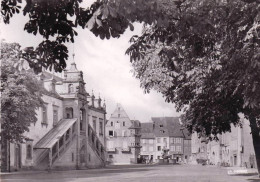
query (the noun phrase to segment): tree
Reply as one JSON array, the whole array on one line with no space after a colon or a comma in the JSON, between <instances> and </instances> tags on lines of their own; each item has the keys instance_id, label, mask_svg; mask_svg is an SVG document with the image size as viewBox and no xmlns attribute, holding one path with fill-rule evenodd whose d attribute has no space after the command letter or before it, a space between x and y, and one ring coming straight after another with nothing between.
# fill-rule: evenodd
<instances>
[{"instance_id":1,"label":"tree","mask_svg":"<svg viewBox=\"0 0 260 182\"><path fill-rule=\"evenodd\" d=\"M8 166L7 161L8 149L9 143L22 143L27 138L23 135L27 131L29 131L29 127L31 123L35 123L37 120L36 113L36 109L41 106L42 102L41 97L41 90L42 88L40 84L32 70L30 71L23 70L19 71L18 66L20 67L22 64L20 58L22 53L21 52L19 44L15 43L10 43L1 42L1 135L2 153L4 154L2 158L2 166L4 167ZM8 170L7 168L2 170Z\"/></svg>"},{"instance_id":2,"label":"tree","mask_svg":"<svg viewBox=\"0 0 260 182\"><path fill-rule=\"evenodd\" d=\"M127 51L130 57L134 70L134 75L141 80L141 85L148 93L152 88L162 93L168 102L172 102L176 104L178 111L183 110L185 123L190 132L197 132L202 136L206 136L210 140L217 139L217 135L231 130L231 125L240 126L239 113L243 113L250 123L259 174L260 174L260 75L259 67L260 53L260 7L259 2L247 3L240 1L229 1L225 3L212 1L200 1L199 3L194 1L185 1L178 7L170 7L174 13L174 8L180 10L174 16L169 23L169 27L159 26L160 25L146 26L143 34L139 37L136 36L131 39L132 45Z\"/></svg>"},{"instance_id":3,"label":"tree","mask_svg":"<svg viewBox=\"0 0 260 182\"><path fill-rule=\"evenodd\" d=\"M36 48L30 47L25 49L24 59L26 59L35 72L40 72L42 67L49 69L53 69L60 72L66 67L66 61L68 58L68 50L65 44L68 42L74 42L74 37L78 35L75 29L78 27L87 28L102 39L114 37L119 37L129 26L132 31L134 27L130 22L139 21L144 21L150 23L154 22L157 18L164 17L156 3L156 0L152 0L148 1L144 0L138 0L134 2L131 0L121 0L117 1L111 0L98 0L95 2L88 8L80 7L82 0L64 0L60 1L46 0L26 0L24 8L22 5L22 0L3 0L1 3L1 13L3 17L4 23L9 24L14 14L19 14L22 10L24 15L29 15L29 21L24 25L24 30L34 35L38 34L42 36L43 40Z\"/></svg>"}]
</instances>

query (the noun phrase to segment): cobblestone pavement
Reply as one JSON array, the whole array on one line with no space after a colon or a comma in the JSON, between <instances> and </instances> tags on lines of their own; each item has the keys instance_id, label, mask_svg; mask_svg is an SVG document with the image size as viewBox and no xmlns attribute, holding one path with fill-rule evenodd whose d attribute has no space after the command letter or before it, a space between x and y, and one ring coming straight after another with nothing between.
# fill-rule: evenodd
<instances>
[{"instance_id":1,"label":"cobblestone pavement","mask_svg":"<svg viewBox=\"0 0 260 182\"><path fill-rule=\"evenodd\" d=\"M188 165L146 165L148 166L140 165L128 165L123 166L110 166L106 168L102 169L77 170L67 171L37 172L27 172L7 174L2 174L0 178L2 182L37 182L41 181L46 182L260 182L256 175L248 176L231 176L227 175L227 169L214 166Z\"/></svg>"}]
</instances>

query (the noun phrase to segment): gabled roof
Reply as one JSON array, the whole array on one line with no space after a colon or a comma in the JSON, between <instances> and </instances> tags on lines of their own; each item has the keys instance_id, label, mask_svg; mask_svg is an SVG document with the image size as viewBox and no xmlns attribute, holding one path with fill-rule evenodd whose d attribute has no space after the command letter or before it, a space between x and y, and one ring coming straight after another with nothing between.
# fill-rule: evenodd
<instances>
[{"instance_id":1,"label":"gabled roof","mask_svg":"<svg viewBox=\"0 0 260 182\"><path fill-rule=\"evenodd\" d=\"M153 123L142 123L141 126L141 138L146 139L154 139L155 137L155 136L153 132Z\"/></svg>"},{"instance_id":2,"label":"gabled roof","mask_svg":"<svg viewBox=\"0 0 260 182\"><path fill-rule=\"evenodd\" d=\"M128 118L129 120L129 118L126 112L120 103L118 103L116 107L116 108L113 113L112 113L110 118L118 118L119 113L120 114L120 118Z\"/></svg>"},{"instance_id":3,"label":"gabled roof","mask_svg":"<svg viewBox=\"0 0 260 182\"><path fill-rule=\"evenodd\" d=\"M191 137L188 132L181 123L179 119L179 117L151 117L152 121L154 124L154 133L156 137L179 137L187 139L190 139Z\"/></svg>"},{"instance_id":4,"label":"gabled roof","mask_svg":"<svg viewBox=\"0 0 260 182\"><path fill-rule=\"evenodd\" d=\"M128 128L130 129L133 128L131 129L137 128L141 128L141 122L138 120L131 120L132 125Z\"/></svg>"},{"instance_id":5,"label":"gabled roof","mask_svg":"<svg viewBox=\"0 0 260 182\"><path fill-rule=\"evenodd\" d=\"M44 80L48 80L53 79L58 82L58 81L62 81L64 79L52 73L45 71L44 70L41 74L41 78L42 76Z\"/></svg>"}]
</instances>

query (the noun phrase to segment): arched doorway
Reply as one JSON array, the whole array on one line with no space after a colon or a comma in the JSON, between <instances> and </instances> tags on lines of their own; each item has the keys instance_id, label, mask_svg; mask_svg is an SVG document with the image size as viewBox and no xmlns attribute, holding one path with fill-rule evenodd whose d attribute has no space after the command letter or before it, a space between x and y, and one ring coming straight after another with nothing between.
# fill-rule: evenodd
<instances>
[{"instance_id":1,"label":"arched doorway","mask_svg":"<svg viewBox=\"0 0 260 182\"><path fill-rule=\"evenodd\" d=\"M85 163L85 144L80 150L80 163Z\"/></svg>"}]
</instances>

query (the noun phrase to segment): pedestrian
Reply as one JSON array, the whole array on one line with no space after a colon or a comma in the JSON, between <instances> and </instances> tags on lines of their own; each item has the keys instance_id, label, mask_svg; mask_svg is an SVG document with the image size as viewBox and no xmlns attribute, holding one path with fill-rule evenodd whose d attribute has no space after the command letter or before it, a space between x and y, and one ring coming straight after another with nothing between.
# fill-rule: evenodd
<instances>
[{"instance_id":1,"label":"pedestrian","mask_svg":"<svg viewBox=\"0 0 260 182\"><path fill-rule=\"evenodd\" d=\"M153 156L151 156L149 163L150 164L154 163L153 162Z\"/></svg>"}]
</instances>

